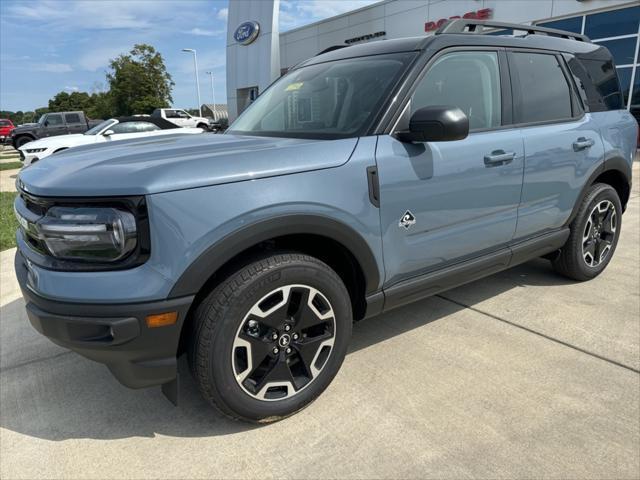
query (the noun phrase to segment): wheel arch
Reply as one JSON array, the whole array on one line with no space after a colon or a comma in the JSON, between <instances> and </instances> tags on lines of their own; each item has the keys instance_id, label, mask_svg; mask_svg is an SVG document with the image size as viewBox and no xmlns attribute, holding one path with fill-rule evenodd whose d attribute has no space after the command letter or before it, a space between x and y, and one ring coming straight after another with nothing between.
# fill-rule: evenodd
<instances>
[{"instance_id":1,"label":"wheel arch","mask_svg":"<svg viewBox=\"0 0 640 480\"><path fill-rule=\"evenodd\" d=\"M354 309L354 318L363 317L366 309L365 297L378 292L381 276L376 258L369 245L361 235L346 224L328 217L306 214L293 214L256 222L233 232L209 247L192 262L182 274L171 290L169 297L171 298L208 292L217 281L265 251L291 250L311 255L323 261L336 271L343 280L349 291Z\"/></svg>"},{"instance_id":2,"label":"wheel arch","mask_svg":"<svg viewBox=\"0 0 640 480\"><path fill-rule=\"evenodd\" d=\"M37 139L36 138L33 134L29 133L19 133L13 137L12 143L14 143L14 145L17 145L19 139L22 138L28 138L32 139L29 141L34 141Z\"/></svg>"},{"instance_id":3,"label":"wheel arch","mask_svg":"<svg viewBox=\"0 0 640 480\"><path fill-rule=\"evenodd\" d=\"M580 205L590 187L597 183L602 183L607 184L614 188L618 194L624 211L630 196L632 168L628 161L621 157L613 157L605 160L602 167L593 172L589 178L585 183L580 194L577 199L566 225L570 224L577 214Z\"/></svg>"}]
</instances>

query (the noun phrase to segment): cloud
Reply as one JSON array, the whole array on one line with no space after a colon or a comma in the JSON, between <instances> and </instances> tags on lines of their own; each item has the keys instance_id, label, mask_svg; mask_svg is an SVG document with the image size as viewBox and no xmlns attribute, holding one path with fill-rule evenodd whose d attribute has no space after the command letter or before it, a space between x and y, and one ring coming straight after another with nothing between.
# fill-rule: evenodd
<instances>
[{"instance_id":1,"label":"cloud","mask_svg":"<svg viewBox=\"0 0 640 480\"><path fill-rule=\"evenodd\" d=\"M212 30L202 29L197 27L190 30L189 33L193 35L202 36L209 36L213 37L222 35L226 31L224 30Z\"/></svg>"},{"instance_id":2,"label":"cloud","mask_svg":"<svg viewBox=\"0 0 640 480\"><path fill-rule=\"evenodd\" d=\"M77 64L82 70L95 71L108 66L111 59L115 58L121 54L125 54L130 50L132 45L124 45L120 46L92 48L80 56L77 61Z\"/></svg>"},{"instance_id":3,"label":"cloud","mask_svg":"<svg viewBox=\"0 0 640 480\"><path fill-rule=\"evenodd\" d=\"M64 90L71 92L75 92L79 91L79 87L77 86L65 86Z\"/></svg>"},{"instance_id":4,"label":"cloud","mask_svg":"<svg viewBox=\"0 0 640 480\"><path fill-rule=\"evenodd\" d=\"M226 21L228 18L228 8L221 8L217 13L216 17L220 20Z\"/></svg>"},{"instance_id":5,"label":"cloud","mask_svg":"<svg viewBox=\"0 0 640 480\"><path fill-rule=\"evenodd\" d=\"M73 71L71 65L63 63L45 63L41 64L35 64L34 68L36 71L40 71L52 73L64 73Z\"/></svg>"}]
</instances>

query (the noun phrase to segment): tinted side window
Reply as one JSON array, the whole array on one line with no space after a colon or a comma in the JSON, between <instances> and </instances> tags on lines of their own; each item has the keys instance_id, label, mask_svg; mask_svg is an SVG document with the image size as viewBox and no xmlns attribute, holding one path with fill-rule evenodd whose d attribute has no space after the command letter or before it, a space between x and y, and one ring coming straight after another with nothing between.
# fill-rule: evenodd
<instances>
[{"instance_id":1,"label":"tinted side window","mask_svg":"<svg viewBox=\"0 0 640 480\"><path fill-rule=\"evenodd\" d=\"M56 115L48 115L47 118L48 126L58 126L63 124L62 115L58 114L54 114Z\"/></svg>"},{"instance_id":2,"label":"tinted side window","mask_svg":"<svg viewBox=\"0 0 640 480\"><path fill-rule=\"evenodd\" d=\"M455 52L444 55L436 60L419 83L411 99L411 113L423 107L433 105L446 105L459 107L468 116L470 129L483 129L501 126L501 98L500 79L497 52L479 52Z\"/></svg>"},{"instance_id":3,"label":"tinted side window","mask_svg":"<svg viewBox=\"0 0 640 480\"><path fill-rule=\"evenodd\" d=\"M518 122L523 123L559 120L572 118L571 93L569 86L556 57L548 54L526 53L514 52L511 57L513 64L512 75L514 70L520 85L520 117Z\"/></svg>"},{"instance_id":4,"label":"tinted side window","mask_svg":"<svg viewBox=\"0 0 640 480\"><path fill-rule=\"evenodd\" d=\"M81 122L79 114L73 113L71 114L65 114L65 119L67 124L76 124L81 123Z\"/></svg>"},{"instance_id":5,"label":"tinted side window","mask_svg":"<svg viewBox=\"0 0 640 480\"><path fill-rule=\"evenodd\" d=\"M616 70L609 54L602 48L590 54L584 54L571 57L568 61L569 68L576 79L576 84L586 98L585 102L591 112L620 109L624 107ZM626 69L618 69L619 74Z\"/></svg>"}]
</instances>

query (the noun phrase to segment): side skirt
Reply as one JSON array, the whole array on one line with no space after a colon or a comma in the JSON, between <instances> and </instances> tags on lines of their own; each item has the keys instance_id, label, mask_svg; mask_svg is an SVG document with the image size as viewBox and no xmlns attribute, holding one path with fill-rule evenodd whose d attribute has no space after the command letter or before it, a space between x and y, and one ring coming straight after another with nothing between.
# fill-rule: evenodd
<instances>
[{"instance_id":1,"label":"side skirt","mask_svg":"<svg viewBox=\"0 0 640 480\"><path fill-rule=\"evenodd\" d=\"M377 310L381 313L436 294L449 289L471 282L557 250L564 245L570 233L568 227L559 230L528 239L475 259L452 265L437 271L403 281L384 290L384 305L382 309L374 308L367 310L367 317L375 315ZM367 297L369 306L379 305L380 299L378 295L371 303Z\"/></svg>"}]
</instances>

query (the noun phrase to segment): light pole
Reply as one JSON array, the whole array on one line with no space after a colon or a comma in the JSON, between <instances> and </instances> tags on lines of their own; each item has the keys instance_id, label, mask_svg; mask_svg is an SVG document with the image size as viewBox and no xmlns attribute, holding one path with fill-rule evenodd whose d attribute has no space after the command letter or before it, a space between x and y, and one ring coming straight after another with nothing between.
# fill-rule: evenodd
<instances>
[{"instance_id":1,"label":"light pole","mask_svg":"<svg viewBox=\"0 0 640 480\"><path fill-rule=\"evenodd\" d=\"M214 80L213 72L209 71L208 70L207 74L210 75L211 84L211 88L213 103L214 113L214 117L215 115L215 108L216 110L215 99Z\"/></svg>"},{"instance_id":2,"label":"light pole","mask_svg":"<svg viewBox=\"0 0 640 480\"><path fill-rule=\"evenodd\" d=\"M195 74L196 78L196 83L198 102L198 108L200 118L202 116L201 105L200 90L198 73L197 54L195 49L188 49L186 48L181 50L184 52L193 53L194 59Z\"/></svg>"}]
</instances>

